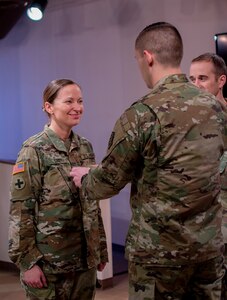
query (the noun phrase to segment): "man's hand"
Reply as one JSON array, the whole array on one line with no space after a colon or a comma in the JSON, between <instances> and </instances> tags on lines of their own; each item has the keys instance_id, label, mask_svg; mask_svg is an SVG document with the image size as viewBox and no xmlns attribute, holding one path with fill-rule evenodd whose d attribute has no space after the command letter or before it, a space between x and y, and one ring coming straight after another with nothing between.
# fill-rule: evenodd
<instances>
[{"instance_id":1,"label":"man's hand","mask_svg":"<svg viewBox=\"0 0 227 300\"><path fill-rule=\"evenodd\" d=\"M88 167L73 167L70 173L70 176L73 177L73 180L75 184L77 187L81 187L81 180L82 176L87 174L89 172L90 168Z\"/></svg>"},{"instance_id":2,"label":"man's hand","mask_svg":"<svg viewBox=\"0 0 227 300\"><path fill-rule=\"evenodd\" d=\"M34 288L40 288L47 287L47 282L44 274L40 267L38 265L34 265L31 269L27 270L23 273L23 275L22 279L25 284Z\"/></svg>"},{"instance_id":3,"label":"man's hand","mask_svg":"<svg viewBox=\"0 0 227 300\"><path fill-rule=\"evenodd\" d=\"M98 264L97 269L97 270L101 272L102 271L103 271L106 265L106 261L105 263L102 263Z\"/></svg>"}]
</instances>

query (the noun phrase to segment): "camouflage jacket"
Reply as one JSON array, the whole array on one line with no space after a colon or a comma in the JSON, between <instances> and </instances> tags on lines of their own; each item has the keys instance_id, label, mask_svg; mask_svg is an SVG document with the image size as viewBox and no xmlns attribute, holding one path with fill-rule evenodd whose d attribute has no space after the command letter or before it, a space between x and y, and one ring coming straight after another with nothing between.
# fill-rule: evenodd
<instances>
[{"instance_id":1,"label":"camouflage jacket","mask_svg":"<svg viewBox=\"0 0 227 300\"><path fill-rule=\"evenodd\" d=\"M220 166L221 182L221 186L220 199L222 206L223 210L222 225L222 231L224 242L226 245L227 243L227 151L225 151L221 158ZM226 106L225 104L224 109L227 109L227 105ZM227 104L227 99L225 99L225 100Z\"/></svg>"},{"instance_id":2,"label":"camouflage jacket","mask_svg":"<svg viewBox=\"0 0 227 300\"><path fill-rule=\"evenodd\" d=\"M223 210L222 225L222 232L224 240L224 243L227 244L227 151L225 151L221 159L220 167L221 181L221 188L220 199L222 206Z\"/></svg>"},{"instance_id":3,"label":"camouflage jacket","mask_svg":"<svg viewBox=\"0 0 227 300\"><path fill-rule=\"evenodd\" d=\"M85 139L73 133L69 150L53 131L46 126L44 131L30 138L24 143L14 167L11 185L11 197L9 239L9 255L11 259L22 270L28 269L35 264L40 265L48 273L57 273L94 267L99 263L108 261L106 239L99 206L97 200L87 205L86 201L82 201L78 191L69 175L72 166L87 166L95 163L95 158L91 144Z\"/></svg>"},{"instance_id":4,"label":"camouflage jacket","mask_svg":"<svg viewBox=\"0 0 227 300\"><path fill-rule=\"evenodd\" d=\"M123 113L116 123L110 138L107 154L98 167L90 171L88 175L82 180L82 193L90 199L100 199L117 194L127 183L131 181L131 195L130 199L132 215L126 242L126 255L128 259L139 263L169 265L178 265L207 260L220 255L223 250L223 241L221 231L221 221L222 215L221 206L218 200L220 189L219 161L222 154L227 145L226 136L226 116L214 97L200 90L187 81L185 74L166 77L159 81L149 94L139 100Z\"/></svg>"}]
</instances>

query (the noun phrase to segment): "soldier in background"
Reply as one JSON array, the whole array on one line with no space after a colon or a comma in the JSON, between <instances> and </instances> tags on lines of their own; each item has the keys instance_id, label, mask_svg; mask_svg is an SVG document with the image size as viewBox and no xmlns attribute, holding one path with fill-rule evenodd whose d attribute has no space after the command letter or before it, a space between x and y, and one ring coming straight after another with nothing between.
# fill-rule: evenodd
<instances>
[{"instance_id":1,"label":"soldier in background","mask_svg":"<svg viewBox=\"0 0 227 300\"><path fill-rule=\"evenodd\" d=\"M28 299L62 300L73 299L87 300L94 299L95 295L97 269L102 272L108 259L106 239L99 207L97 201L87 204L81 198L69 174L72 166L91 166L96 162L92 146L88 140L76 134L72 131L73 126L78 125L84 110L81 89L79 85L69 79L59 79L49 83L43 94L43 108L48 114L50 122L42 132L28 139L23 145L14 167L11 185L11 197L9 235L9 256L21 271L21 282L26 292Z\"/></svg>"},{"instance_id":2,"label":"soldier in background","mask_svg":"<svg viewBox=\"0 0 227 300\"><path fill-rule=\"evenodd\" d=\"M190 75L189 77L193 84L202 89L213 94L220 103L225 111L227 108L227 99L224 97L223 92L224 85L226 84L227 71L227 67L223 58L214 53L204 53L195 58L191 62L190 71ZM222 230L225 246L225 251L224 255L225 259L225 265L226 271L227 269L227 152L225 152L221 158L220 168L221 180L221 191L220 195L221 203L223 207ZM226 272L223 282L223 299L227 300L227 271Z\"/></svg>"},{"instance_id":3,"label":"soldier in background","mask_svg":"<svg viewBox=\"0 0 227 300\"><path fill-rule=\"evenodd\" d=\"M197 87L202 89L213 94L219 101L222 105L226 106L227 102L226 103L227 99L224 98L223 92L223 88L226 82L227 68L225 62L221 57L214 53L205 53L191 60L190 73L189 77L192 83L196 85Z\"/></svg>"},{"instance_id":4,"label":"soldier in background","mask_svg":"<svg viewBox=\"0 0 227 300\"><path fill-rule=\"evenodd\" d=\"M73 167L71 174L76 185L80 187L84 197L91 199L103 199L117 194L127 183L131 181L131 202L132 216L126 241L126 256L129 261L129 300L154 299L191 299L221 299L221 289L224 272L222 255L224 246L221 231L222 208L218 200L220 191L219 160L227 146L225 115L215 97L195 87L181 71L180 66L183 54L183 46L181 37L177 29L169 23L160 22L146 26L138 36L135 43L135 54L143 79L151 91L128 108L117 121L110 138L107 154L96 169Z\"/></svg>"}]
</instances>

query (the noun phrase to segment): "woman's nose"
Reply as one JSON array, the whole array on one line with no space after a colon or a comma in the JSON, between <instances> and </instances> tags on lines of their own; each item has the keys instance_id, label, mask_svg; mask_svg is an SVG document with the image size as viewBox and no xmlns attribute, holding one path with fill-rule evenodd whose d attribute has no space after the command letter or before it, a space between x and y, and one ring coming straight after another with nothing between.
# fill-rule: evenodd
<instances>
[{"instance_id":1,"label":"woman's nose","mask_svg":"<svg viewBox=\"0 0 227 300\"><path fill-rule=\"evenodd\" d=\"M77 111L82 111L82 105L76 102L73 104L73 109Z\"/></svg>"}]
</instances>

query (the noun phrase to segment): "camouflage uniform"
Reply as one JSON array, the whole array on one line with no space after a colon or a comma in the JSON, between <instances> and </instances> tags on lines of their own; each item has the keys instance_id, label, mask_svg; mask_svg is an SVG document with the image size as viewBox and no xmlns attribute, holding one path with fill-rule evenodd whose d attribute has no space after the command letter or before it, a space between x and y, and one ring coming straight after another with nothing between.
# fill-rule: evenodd
<instances>
[{"instance_id":1,"label":"camouflage uniform","mask_svg":"<svg viewBox=\"0 0 227 300\"><path fill-rule=\"evenodd\" d=\"M96 275L96 266L101 262L107 262L107 252L106 239L99 206L96 200L87 205L86 201L81 201L81 197L69 174L73 166L88 166L96 163L91 143L72 132L71 144L67 145L46 125L44 131L30 138L24 143L14 167L11 185L11 197L9 243L9 256L22 272L36 264L40 266L48 280L48 289L34 289L27 287L29 293L36 295L33 299L93 299L85 296L76 298L56 296L51 288L62 275L63 284L69 286L70 278L75 281L76 276L81 273L86 279L79 279L86 285L81 285L81 290L89 288L94 291ZM68 293L72 293L71 289L65 289Z\"/></svg>"},{"instance_id":2,"label":"camouflage uniform","mask_svg":"<svg viewBox=\"0 0 227 300\"><path fill-rule=\"evenodd\" d=\"M220 197L223 210L222 225L222 232L224 240L225 246L225 251L224 255L225 263L225 267L226 271L224 280L223 285L223 299L227 300L227 152L225 152L222 157L221 160L220 166L221 182L221 190Z\"/></svg>"},{"instance_id":3,"label":"camouflage uniform","mask_svg":"<svg viewBox=\"0 0 227 300\"><path fill-rule=\"evenodd\" d=\"M225 263L225 270L227 270L227 152L226 152L222 155L220 165L221 182L221 186L220 199L222 206L223 210L222 225L222 232L225 245L224 259ZM227 300L227 271L225 271L225 275L223 279L223 295L222 299L223 299ZM227 106L222 104L222 101L221 104L224 110L226 110ZM225 99L225 100L227 104L227 99Z\"/></svg>"},{"instance_id":4,"label":"camouflage uniform","mask_svg":"<svg viewBox=\"0 0 227 300\"><path fill-rule=\"evenodd\" d=\"M169 286L170 290L162 293L154 282L159 277L171 276L169 266L179 270L178 277L186 276L188 281L192 279L196 272L200 272L198 268L204 269L204 262L209 262L209 266L214 271L212 276L202 273L195 278L194 284L202 288L201 295L209 291L205 298L197 296L197 299L220 299L221 287L221 280L224 272L222 268L223 240L221 229L222 211L218 198L220 190L219 159L227 145L226 134L226 116L214 97L198 89L188 81L185 74L164 77L155 86L150 93L135 103L123 113L117 122L111 135L107 154L100 165L89 173L82 181L82 191L85 197L92 199L101 199L115 195L130 181L132 185L130 201L131 201L132 217L129 228L126 243L126 256L129 260L130 267L138 265L145 270L142 276L143 285L138 289L146 292L147 266L161 267L162 272L158 271L149 274L154 280L150 287L156 296L147 296L139 294L135 282L142 275L129 273L129 281L135 284L129 289L134 291L134 296L130 295L131 299L177 299L181 299L174 292L173 285ZM194 266L190 273L182 273L182 266ZM181 289L181 296L187 291ZM155 293L159 291L160 296Z\"/></svg>"}]
</instances>

